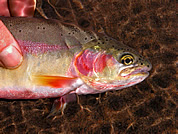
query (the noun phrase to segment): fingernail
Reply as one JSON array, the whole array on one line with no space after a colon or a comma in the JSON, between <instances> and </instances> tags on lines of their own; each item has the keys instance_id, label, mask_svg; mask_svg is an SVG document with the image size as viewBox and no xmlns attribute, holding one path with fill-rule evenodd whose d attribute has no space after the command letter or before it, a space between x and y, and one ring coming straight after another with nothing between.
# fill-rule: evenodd
<instances>
[{"instance_id":1,"label":"fingernail","mask_svg":"<svg viewBox=\"0 0 178 134\"><path fill-rule=\"evenodd\" d=\"M23 58L21 53L13 46L9 46L3 50L0 54L0 60L5 67L8 68L14 68L18 67L21 63Z\"/></svg>"}]
</instances>

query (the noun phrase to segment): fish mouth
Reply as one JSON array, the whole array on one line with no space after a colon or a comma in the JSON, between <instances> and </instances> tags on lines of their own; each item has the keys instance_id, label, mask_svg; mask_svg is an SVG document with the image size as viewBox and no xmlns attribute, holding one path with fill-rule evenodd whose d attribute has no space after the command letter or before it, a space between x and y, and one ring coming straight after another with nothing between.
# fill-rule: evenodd
<instances>
[{"instance_id":1,"label":"fish mouth","mask_svg":"<svg viewBox=\"0 0 178 134\"><path fill-rule=\"evenodd\" d=\"M121 71L121 75L122 77L137 76L148 76L149 74L150 68L146 67L132 67L125 69Z\"/></svg>"},{"instance_id":2,"label":"fish mouth","mask_svg":"<svg viewBox=\"0 0 178 134\"><path fill-rule=\"evenodd\" d=\"M130 74L131 75L149 75L149 71L148 73L149 70L146 68L139 68L137 69Z\"/></svg>"},{"instance_id":3,"label":"fish mouth","mask_svg":"<svg viewBox=\"0 0 178 134\"><path fill-rule=\"evenodd\" d=\"M116 84L121 83L125 89L126 86L127 87L132 86L136 84L141 82L146 79L149 75L150 68L146 67L143 67L133 66L122 70L118 77L119 83L118 81L114 84L118 83Z\"/></svg>"}]
</instances>

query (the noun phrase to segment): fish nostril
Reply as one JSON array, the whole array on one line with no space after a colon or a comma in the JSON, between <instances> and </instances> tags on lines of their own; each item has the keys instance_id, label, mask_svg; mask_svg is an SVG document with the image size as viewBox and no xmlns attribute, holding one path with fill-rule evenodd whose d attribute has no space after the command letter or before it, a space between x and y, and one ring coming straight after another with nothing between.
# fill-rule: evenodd
<instances>
[{"instance_id":1,"label":"fish nostril","mask_svg":"<svg viewBox=\"0 0 178 134\"><path fill-rule=\"evenodd\" d=\"M152 65L150 64L148 65L147 65L149 72L152 68Z\"/></svg>"}]
</instances>

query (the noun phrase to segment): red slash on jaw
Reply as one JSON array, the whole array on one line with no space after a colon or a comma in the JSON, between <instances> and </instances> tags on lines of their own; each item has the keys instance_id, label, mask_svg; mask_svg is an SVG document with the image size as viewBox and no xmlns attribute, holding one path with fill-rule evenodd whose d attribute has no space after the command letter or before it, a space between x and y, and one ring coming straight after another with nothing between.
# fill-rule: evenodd
<instances>
[{"instance_id":1,"label":"red slash on jaw","mask_svg":"<svg viewBox=\"0 0 178 134\"><path fill-rule=\"evenodd\" d=\"M92 75L93 73L93 71L98 72L102 72L102 71L106 66L106 61L108 57L110 57L109 55L103 54L100 52L94 52L90 50L85 50L85 51L76 56L76 60L75 63L74 63L80 73L86 76L88 75Z\"/></svg>"}]
</instances>

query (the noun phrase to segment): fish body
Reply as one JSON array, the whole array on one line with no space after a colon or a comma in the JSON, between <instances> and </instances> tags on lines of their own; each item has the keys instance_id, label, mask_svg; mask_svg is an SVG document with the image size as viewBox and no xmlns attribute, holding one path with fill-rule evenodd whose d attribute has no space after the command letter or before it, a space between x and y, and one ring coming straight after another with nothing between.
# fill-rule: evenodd
<instances>
[{"instance_id":1,"label":"fish body","mask_svg":"<svg viewBox=\"0 0 178 134\"><path fill-rule=\"evenodd\" d=\"M71 25L67 27L63 25L57 21L53 20L47 20L31 18L27 19L28 18L10 18L2 17L0 18L9 30L13 35L19 44L22 50L24 58L22 65L18 68L14 70L8 70L1 68L0 71L1 76L0 77L0 89L1 87L0 94L0 98L15 99L32 99L61 96L66 93L60 93L62 92L67 92L60 89L62 88L54 88L43 86L36 86L31 79L31 76L36 74L41 75L67 76L68 69L75 53L75 51L81 51L82 49L81 43L86 43L85 39L79 40L82 36L90 37L94 34L83 32L85 31L78 31L81 29L75 29L75 27ZM72 35L75 31L75 36ZM47 94L52 91L52 94Z\"/></svg>"},{"instance_id":2,"label":"fish body","mask_svg":"<svg viewBox=\"0 0 178 134\"><path fill-rule=\"evenodd\" d=\"M0 68L0 98L13 99L31 99L46 98L59 97L75 93L80 95L83 94L93 94L105 92L111 90L117 90L134 85L144 80L149 74L148 72L151 68L151 63L146 59L139 55L136 51L129 47L102 33L96 33L92 31L86 31L74 25L61 22L57 20L50 20L31 18L0 17L0 18L19 44L23 54L24 59L21 66L13 70L11 70Z\"/></svg>"}]
</instances>

